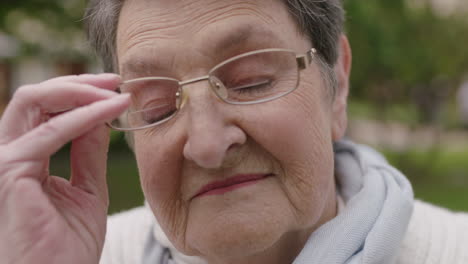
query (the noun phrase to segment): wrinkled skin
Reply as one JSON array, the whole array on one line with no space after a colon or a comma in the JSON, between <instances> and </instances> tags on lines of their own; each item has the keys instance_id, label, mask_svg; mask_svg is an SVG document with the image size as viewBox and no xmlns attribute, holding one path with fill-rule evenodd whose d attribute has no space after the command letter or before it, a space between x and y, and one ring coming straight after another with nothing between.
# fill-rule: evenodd
<instances>
[{"instance_id":1,"label":"wrinkled skin","mask_svg":"<svg viewBox=\"0 0 468 264\"><path fill-rule=\"evenodd\" d=\"M290 263L300 251L311 232L336 215L336 195L334 178L332 142L342 137L346 127L346 103L351 57L347 39L343 36L340 40L340 57L334 69L338 82L336 97L332 98L317 63L302 72L300 85L294 93L268 103L246 106L228 105L216 99L205 81L186 86L189 100L178 115L164 125L134 133L135 149L144 193L155 215L171 241L185 254L201 256L211 263ZM108 199L105 179L108 136L105 121L115 118L129 106L131 100L111 92L121 80L116 75L87 75L64 77L20 88L13 98L0 122L0 248L0 263L98 263L104 241ZM183 80L206 74L209 69L223 60L243 52L264 48L287 48L303 54L312 45L299 33L281 1L198 0L160 1L127 0L122 11L117 40L119 64L123 79L146 75L172 76ZM193 197L204 184L236 175L250 173L271 174L272 176L251 185L219 195ZM48 175L49 157L68 141L73 141L71 153L71 181ZM136 73L131 73L126 65L133 60L139 68ZM240 32L246 33L223 43L222 39Z\"/></svg>"},{"instance_id":2,"label":"wrinkled skin","mask_svg":"<svg viewBox=\"0 0 468 264\"><path fill-rule=\"evenodd\" d=\"M128 105L129 101L128 97L117 96L113 90L121 79L114 75L86 75L62 77L38 84L21 87L15 94L0 122L0 263L10 264L33 263L98 263L102 250L105 232L108 197L105 177L108 140L108 130L103 122L118 116ZM49 175L48 166L50 156L71 139L73 143L71 154L71 181ZM72 108L76 110L53 116L46 113L57 113Z\"/></svg>"},{"instance_id":3,"label":"wrinkled skin","mask_svg":"<svg viewBox=\"0 0 468 264\"><path fill-rule=\"evenodd\" d=\"M135 150L143 189L148 202L166 234L176 247L185 254L201 256L211 263L290 263L299 252L312 231L336 215L336 195L334 175L332 142L342 138L346 125L345 111L350 60L350 52L346 37L341 37L341 55L335 69L339 85L336 96L332 101L317 62L302 72L300 87L289 95L267 103L246 106L230 105L216 99L206 81L184 86L189 99L184 108L170 121L159 126L134 133ZM167 76L184 80L204 75L219 62L241 53L264 48L286 48L302 53L311 48L310 42L300 34L282 2L266 0L252 1L227 0L157 1L130 0L125 2L120 19L117 42L120 71L124 79L152 76ZM255 174L274 175L254 184L220 195L194 197L203 185L241 174Z\"/></svg>"}]
</instances>

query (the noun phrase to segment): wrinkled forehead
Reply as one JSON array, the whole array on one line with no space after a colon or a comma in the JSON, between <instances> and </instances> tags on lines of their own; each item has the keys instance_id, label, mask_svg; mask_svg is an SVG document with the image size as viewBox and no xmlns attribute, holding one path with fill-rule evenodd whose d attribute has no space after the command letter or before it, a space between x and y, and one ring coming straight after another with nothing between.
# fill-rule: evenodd
<instances>
[{"instance_id":1,"label":"wrinkled forehead","mask_svg":"<svg viewBox=\"0 0 468 264\"><path fill-rule=\"evenodd\" d=\"M166 54L177 54L181 52L205 54L207 57L211 54L220 54L238 46L247 44L253 47L264 48L288 48L302 51L308 48L305 44L295 46L294 40L302 37L286 6L282 0L188 0L173 1L169 0L127 0L124 4L120 16L117 37L117 52L121 68L126 65L134 64L135 58L140 57L139 61L156 51L162 56ZM166 64L172 62L167 60Z\"/></svg>"}]
</instances>

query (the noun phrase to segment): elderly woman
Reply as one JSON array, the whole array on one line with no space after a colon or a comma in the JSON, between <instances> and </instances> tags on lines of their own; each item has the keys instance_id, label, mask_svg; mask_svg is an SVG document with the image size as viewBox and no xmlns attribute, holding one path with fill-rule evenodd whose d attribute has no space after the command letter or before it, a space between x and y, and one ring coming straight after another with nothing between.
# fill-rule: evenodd
<instances>
[{"instance_id":1,"label":"elderly woman","mask_svg":"<svg viewBox=\"0 0 468 264\"><path fill-rule=\"evenodd\" d=\"M414 200L408 180L372 149L342 140L347 124L346 108L351 60L350 46L343 32L343 12L340 0L313 1L309 0L180 0L95 0L90 2L86 17L90 40L102 58L107 70L120 73L63 77L19 88L0 122L0 263L131 263L178 264L213 263L298 263L468 263L468 254L460 247L467 242L468 218ZM107 216L106 156L108 140L106 123L113 128L127 132L137 159L146 206L110 217L106 228ZM48 175L48 162L50 155L72 140L70 181Z\"/></svg>"}]
</instances>

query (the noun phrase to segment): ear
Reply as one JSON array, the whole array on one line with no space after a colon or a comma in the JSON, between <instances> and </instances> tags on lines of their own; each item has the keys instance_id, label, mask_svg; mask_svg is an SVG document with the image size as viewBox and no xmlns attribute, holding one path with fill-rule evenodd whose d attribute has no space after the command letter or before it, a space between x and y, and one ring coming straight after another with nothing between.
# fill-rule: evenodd
<instances>
[{"instance_id":1,"label":"ear","mask_svg":"<svg viewBox=\"0 0 468 264\"><path fill-rule=\"evenodd\" d=\"M339 56L336 64L334 68L335 73L337 80L337 84L336 91L332 106L332 137L333 141L340 140L345 134L347 126L347 100L349 92L349 79L351 68L352 59L352 55L349 43L347 38L344 34L340 36L339 47Z\"/></svg>"}]
</instances>

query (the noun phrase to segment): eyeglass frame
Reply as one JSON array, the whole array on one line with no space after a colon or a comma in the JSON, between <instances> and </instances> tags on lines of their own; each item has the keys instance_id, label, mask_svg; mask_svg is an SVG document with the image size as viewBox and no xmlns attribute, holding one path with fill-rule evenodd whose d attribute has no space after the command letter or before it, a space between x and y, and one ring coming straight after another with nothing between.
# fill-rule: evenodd
<instances>
[{"instance_id":1,"label":"eyeglass frame","mask_svg":"<svg viewBox=\"0 0 468 264\"><path fill-rule=\"evenodd\" d=\"M300 80L300 75L298 75L298 79L295 88L283 94L267 98L252 101L242 102L229 101L221 97L219 93L215 91L215 87L211 80L212 76L211 74L223 66L241 58L262 53L273 52L288 52L296 54L296 60L298 68L298 72L307 68L312 62L317 54L317 50L313 48L302 54L298 54L295 50L276 48L271 48L267 49L262 49L244 53L234 56L216 65L209 71L207 75L202 76L183 81L174 78L166 77L147 77L137 78L125 81L120 84L119 87L125 84L148 80L162 80L173 81L178 84L178 90L176 94L177 98L176 105L177 108L175 113L160 121L145 126L134 128L121 128L113 126L109 121L106 125L117 131L129 132L146 129L152 127L157 126L173 118L179 110L183 107L187 97L183 91L183 86L206 80L210 83L210 89L216 96L220 100L228 104L237 105L248 105L268 102L280 98L289 94L296 90L298 88Z\"/></svg>"}]
</instances>

